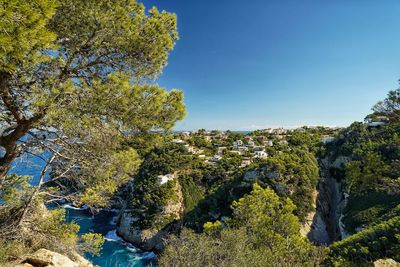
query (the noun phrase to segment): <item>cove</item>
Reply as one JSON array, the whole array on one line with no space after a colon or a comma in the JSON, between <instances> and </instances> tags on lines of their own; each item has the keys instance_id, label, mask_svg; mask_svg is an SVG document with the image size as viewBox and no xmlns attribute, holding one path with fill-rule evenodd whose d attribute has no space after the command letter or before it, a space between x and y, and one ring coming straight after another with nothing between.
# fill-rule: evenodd
<instances>
[{"instance_id":1,"label":"cove","mask_svg":"<svg viewBox=\"0 0 400 267\"><path fill-rule=\"evenodd\" d=\"M105 242L102 248L100 255L96 256L92 256L88 254L83 255L94 264L103 267L133 267L156 266L155 254L151 252L145 252L124 241L116 235L116 217L118 214L118 210L101 210L98 214L92 215L87 208L76 208L66 204L58 207L53 206L48 208L64 208L66 211L66 220L69 222L76 222L80 227L79 234L89 233L90 232L102 234L105 238ZM13 163L9 173L14 173L20 175L28 175L32 177L30 184L37 184L41 171L45 164L44 160L52 155L48 152L44 152L40 155L42 158L27 154L22 155L17 159Z\"/></svg>"},{"instance_id":2,"label":"cove","mask_svg":"<svg viewBox=\"0 0 400 267\"><path fill-rule=\"evenodd\" d=\"M72 221L80 225L80 229L79 234L89 233L87 232L101 233L106 239L100 255L98 256L85 255L86 258L92 261L92 263L103 267L123 267L127 266L132 267L155 266L155 254L151 252L144 252L136 248L131 244L124 241L119 237L117 236L115 228L115 221L118 211L112 210L103 210L94 216L86 209L78 209L65 205L67 221L71 222Z\"/></svg>"}]
</instances>

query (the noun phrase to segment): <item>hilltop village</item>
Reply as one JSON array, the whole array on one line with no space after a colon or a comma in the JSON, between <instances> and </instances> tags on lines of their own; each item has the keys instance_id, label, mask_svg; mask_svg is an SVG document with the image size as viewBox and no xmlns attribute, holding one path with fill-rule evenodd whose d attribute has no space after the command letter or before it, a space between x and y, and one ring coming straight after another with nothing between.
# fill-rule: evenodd
<instances>
[{"instance_id":1,"label":"hilltop village","mask_svg":"<svg viewBox=\"0 0 400 267\"><path fill-rule=\"evenodd\" d=\"M181 224L194 229L201 230L204 223L217 220L223 220L231 215L231 203L250 192L255 181L274 188L280 195L292 197L297 207L296 213L302 222L306 222L307 213L315 211L315 189L319 176L318 163L315 155L320 152L324 145L334 141L341 129L337 127L320 127L304 127L293 129L267 129L246 133L230 131L211 131L201 130L190 132L177 132L166 136L162 146L154 148L145 153L144 160L137 174L132 181L132 186L128 186L121 194L123 210L118 223L118 234L125 239L146 250L162 250L165 244L163 240Z\"/></svg>"},{"instance_id":2,"label":"hilltop village","mask_svg":"<svg viewBox=\"0 0 400 267\"><path fill-rule=\"evenodd\" d=\"M324 143L328 143L334 140L334 135L341 129L338 127L321 127L323 126L309 127L304 127L291 129L279 128L270 128L256 131L245 134L241 132L229 131L207 131L203 129L191 132L186 131L174 134L174 138L170 142L177 144L182 144L187 151L197 156L205 162L209 164L218 164L222 159L224 155L231 155L235 154L239 156L241 160L239 167L243 168L249 166L254 160L267 158L270 154L282 153L289 145L288 141L294 133L294 135L308 132L313 138L318 139Z\"/></svg>"}]
</instances>

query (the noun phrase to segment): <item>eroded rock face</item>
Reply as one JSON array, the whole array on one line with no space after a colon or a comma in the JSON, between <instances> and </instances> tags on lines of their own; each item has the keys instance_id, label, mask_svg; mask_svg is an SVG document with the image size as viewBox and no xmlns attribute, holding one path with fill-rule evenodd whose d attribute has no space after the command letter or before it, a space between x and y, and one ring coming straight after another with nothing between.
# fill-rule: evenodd
<instances>
[{"instance_id":1,"label":"eroded rock face","mask_svg":"<svg viewBox=\"0 0 400 267\"><path fill-rule=\"evenodd\" d=\"M71 258L61 254L51 251L45 249L41 249L30 255L25 256L23 260L19 263L11 265L9 266L22 267L64 267L94 267L89 261L85 259L81 256L75 253L73 255Z\"/></svg>"},{"instance_id":2,"label":"eroded rock face","mask_svg":"<svg viewBox=\"0 0 400 267\"><path fill-rule=\"evenodd\" d=\"M150 229L141 229L132 225L134 223L131 218L132 218L129 213L124 213L121 217L121 221L117 231L119 235L127 241L132 243L144 250L162 250L164 247L164 239L167 235L168 231L164 230Z\"/></svg>"},{"instance_id":3,"label":"eroded rock face","mask_svg":"<svg viewBox=\"0 0 400 267\"><path fill-rule=\"evenodd\" d=\"M321 178L318 187L317 210L312 223L310 232L307 234L310 241L323 245L328 245L335 241L340 240L346 236L346 234L343 223L342 224L343 211L347 203L347 199L344 186L341 182L337 181L330 173L330 168L336 168L338 169L343 168L344 164L350 160L346 157L340 156L332 162L327 159L322 159L320 162L320 171Z\"/></svg>"},{"instance_id":4,"label":"eroded rock face","mask_svg":"<svg viewBox=\"0 0 400 267\"><path fill-rule=\"evenodd\" d=\"M132 243L144 250L156 250L161 251L165 245L165 239L174 225L173 224L167 224L159 228L141 229L137 225L138 219L132 211L126 209L121 211L117 231L118 235L127 241ZM176 199L172 201L167 205L163 207L163 211L160 215L161 218L170 218L172 217L179 221L184 208L184 203L183 196L179 182L177 180L174 190L176 195Z\"/></svg>"}]
</instances>

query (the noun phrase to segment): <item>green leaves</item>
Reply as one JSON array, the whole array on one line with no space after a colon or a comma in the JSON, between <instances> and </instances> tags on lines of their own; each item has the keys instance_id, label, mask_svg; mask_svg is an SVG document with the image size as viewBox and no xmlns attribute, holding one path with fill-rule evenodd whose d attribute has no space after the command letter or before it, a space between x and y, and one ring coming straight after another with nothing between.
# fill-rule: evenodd
<instances>
[{"instance_id":1,"label":"green leaves","mask_svg":"<svg viewBox=\"0 0 400 267\"><path fill-rule=\"evenodd\" d=\"M142 4L135 1L87 0L70 0L57 2L52 0L26 1L11 0L1 2L0 11L2 18L0 25L0 71L10 72L4 86L5 93L0 96L10 98L9 104L1 102L1 108L6 111L0 122L10 126L26 119L32 119L30 126L23 135L29 130L41 131L46 135L57 135L46 145L59 152L63 162L66 158L73 166L75 163L73 178L79 182L78 188L84 191L91 186L94 190L89 189L80 196L97 206L101 203L105 205L107 200L122 183L126 182L135 171L140 163L137 153L132 149L128 149L121 143L137 134L148 134L151 130L169 131L185 114L182 92L177 90L168 91L149 82L159 75L166 64L169 52L174 46L178 36L176 29L176 15L153 8L147 12ZM62 173L72 167L61 163L57 170ZM79 165L79 173L75 172Z\"/></svg>"},{"instance_id":2,"label":"green leaves","mask_svg":"<svg viewBox=\"0 0 400 267\"><path fill-rule=\"evenodd\" d=\"M300 229L298 219L293 213L296 207L291 200L287 198L281 200L272 189L268 188L264 189L257 184L254 184L252 193L245 196L232 204L233 216L231 223L233 227L240 227L244 226L252 232L259 232L262 228L262 235L267 235L264 237L260 236L256 237L261 240L263 239L267 242L272 242L265 237L270 237L276 233L285 237L288 237L294 235L298 235Z\"/></svg>"},{"instance_id":3,"label":"green leaves","mask_svg":"<svg viewBox=\"0 0 400 267\"><path fill-rule=\"evenodd\" d=\"M382 101L379 101L372 109L374 112L371 117L373 118L375 117L379 117L379 115L383 115L390 119L390 121L395 122L399 122L400 120L400 89L396 89L398 90L392 90L388 92L387 98Z\"/></svg>"},{"instance_id":4,"label":"green leaves","mask_svg":"<svg viewBox=\"0 0 400 267\"><path fill-rule=\"evenodd\" d=\"M0 0L0 108L1 112L0 123L3 129L0 144L7 151L0 158L0 173L1 197L9 202L4 218L8 218L9 213L19 213L12 208L23 206L26 196L34 196L30 199L35 205L27 205L26 222L33 219L43 201L72 200L78 204L86 204L95 209L106 206L114 193L134 175L142 162L136 150L128 145L141 143L144 139L148 148L161 139L149 138L153 130L167 132L186 114L182 91L167 90L154 84L154 79L158 77L167 63L168 56L178 39L176 15L153 8L147 11L143 5L133 0L67 0L63 1L49 0L22 1L18 0ZM50 179L42 188L29 186L20 177L6 176L7 169L20 152L28 151L34 154L37 147L51 152L55 158ZM54 218L60 226L41 225L49 228L49 233L61 238L63 228L67 234L77 229L68 229L59 219L63 214L52 213L50 219ZM101 242L94 236L88 236L86 242L91 243L90 250L96 254L96 246ZM160 199L164 201L171 189L167 186L160 193ZM69 244L77 241L72 234L64 237ZM17 141L26 136L30 136L22 145ZM36 195L29 194L35 189Z\"/></svg>"},{"instance_id":5,"label":"green leaves","mask_svg":"<svg viewBox=\"0 0 400 267\"><path fill-rule=\"evenodd\" d=\"M89 253L93 255L99 255L105 240L102 234L94 233L86 233L88 234L83 234L81 237L81 241L80 246L82 251Z\"/></svg>"},{"instance_id":6,"label":"green leaves","mask_svg":"<svg viewBox=\"0 0 400 267\"><path fill-rule=\"evenodd\" d=\"M399 241L400 217L396 216L387 221L383 221L349 237L330 246L330 257L329 259L330 263L352 262L352 266L357 265L366 264L372 261L383 258L392 258L398 261L400 260L399 253Z\"/></svg>"},{"instance_id":7,"label":"green leaves","mask_svg":"<svg viewBox=\"0 0 400 267\"><path fill-rule=\"evenodd\" d=\"M255 184L252 192L232 204L233 217L223 222L217 221L204 224L204 233L198 235L184 228L179 237L171 237L165 250L160 259L160 265L165 266L311 266L318 265L323 255L314 248L304 239L299 235L299 221L293 213L294 207L293 203L288 199L279 198L271 189L262 189L259 185Z\"/></svg>"},{"instance_id":8,"label":"green leaves","mask_svg":"<svg viewBox=\"0 0 400 267\"><path fill-rule=\"evenodd\" d=\"M86 1L74 0L62 1L56 15L51 22L51 29L57 33L59 41L63 44L60 50L63 56L67 57L66 64L69 71L91 76L91 72L104 76L116 70L131 72L136 80L144 78L155 78L166 64L169 51L173 49L178 36L176 28L176 15L165 12L160 12L154 7L146 14L144 6L136 1L112 0L92 0Z\"/></svg>"},{"instance_id":9,"label":"green leaves","mask_svg":"<svg viewBox=\"0 0 400 267\"><path fill-rule=\"evenodd\" d=\"M13 72L19 67L33 64L37 64L43 61L45 57L41 52L46 49L54 48L54 42L56 35L48 29L47 25L49 21L56 12L57 1L53 0L24 1L22 0L0 0L0 7L0 72Z\"/></svg>"}]
</instances>

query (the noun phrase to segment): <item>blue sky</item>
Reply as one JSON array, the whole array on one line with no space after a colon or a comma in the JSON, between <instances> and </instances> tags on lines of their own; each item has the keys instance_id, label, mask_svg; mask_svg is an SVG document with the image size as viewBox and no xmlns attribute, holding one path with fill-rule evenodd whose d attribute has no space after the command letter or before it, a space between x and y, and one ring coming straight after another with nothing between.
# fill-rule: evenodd
<instances>
[{"instance_id":1,"label":"blue sky","mask_svg":"<svg viewBox=\"0 0 400 267\"><path fill-rule=\"evenodd\" d=\"M184 90L188 116L176 126L178 130L215 129L250 130L269 127L311 125L330 125L345 126L356 120L360 121L369 113L372 105L385 97L388 91L397 88L400 74L400 1L336 0L252 0L248 1L230 0L142 0L147 7L154 6L177 13L180 38L158 83L168 89L176 88Z\"/></svg>"}]
</instances>

